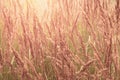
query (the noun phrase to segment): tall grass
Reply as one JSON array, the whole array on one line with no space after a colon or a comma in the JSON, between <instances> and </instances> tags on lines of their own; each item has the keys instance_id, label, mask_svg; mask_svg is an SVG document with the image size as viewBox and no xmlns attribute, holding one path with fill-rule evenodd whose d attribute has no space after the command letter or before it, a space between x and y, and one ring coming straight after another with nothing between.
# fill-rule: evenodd
<instances>
[{"instance_id":1,"label":"tall grass","mask_svg":"<svg viewBox=\"0 0 120 80\"><path fill-rule=\"evenodd\" d=\"M1 0L0 3L0 61L0 80L120 80L120 36L119 31L120 33L120 4L119 0L53 0L48 2L49 9L45 11L41 18L39 15L38 11L33 4L32 0L25 0L24 4L19 0Z\"/></svg>"}]
</instances>

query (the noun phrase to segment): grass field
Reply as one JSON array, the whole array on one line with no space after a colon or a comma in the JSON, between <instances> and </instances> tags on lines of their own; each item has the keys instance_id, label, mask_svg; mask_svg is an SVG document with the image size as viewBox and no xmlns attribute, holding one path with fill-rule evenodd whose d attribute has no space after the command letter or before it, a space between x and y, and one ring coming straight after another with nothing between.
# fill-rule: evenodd
<instances>
[{"instance_id":1,"label":"grass field","mask_svg":"<svg viewBox=\"0 0 120 80\"><path fill-rule=\"evenodd\" d=\"M0 80L120 80L120 0L50 0L0 0Z\"/></svg>"}]
</instances>

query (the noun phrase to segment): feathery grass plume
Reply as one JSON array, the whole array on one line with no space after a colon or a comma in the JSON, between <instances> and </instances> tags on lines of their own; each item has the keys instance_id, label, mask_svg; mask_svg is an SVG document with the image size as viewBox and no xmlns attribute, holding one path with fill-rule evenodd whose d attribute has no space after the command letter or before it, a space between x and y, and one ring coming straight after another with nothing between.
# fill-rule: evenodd
<instances>
[{"instance_id":1,"label":"feathery grass plume","mask_svg":"<svg viewBox=\"0 0 120 80\"><path fill-rule=\"evenodd\" d=\"M118 0L60 0L33 0L35 1L29 0L0 0L0 73L0 80L120 80L120 49L119 51L120 45L120 33L119 35L120 29L120 1ZM45 8L40 5L46 5Z\"/></svg>"}]
</instances>

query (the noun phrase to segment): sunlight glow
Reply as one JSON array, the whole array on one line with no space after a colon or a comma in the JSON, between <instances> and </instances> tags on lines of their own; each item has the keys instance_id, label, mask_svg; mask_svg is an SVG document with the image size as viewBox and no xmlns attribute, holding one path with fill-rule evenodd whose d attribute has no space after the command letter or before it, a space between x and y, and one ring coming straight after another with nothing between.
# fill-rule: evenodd
<instances>
[{"instance_id":1,"label":"sunlight glow","mask_svg":"<svg viewBox=\"0 0 120 80\"><path fill-rule=\"evenodd\" d=\"M37 11L39 15L39 16L43 16L46 10L48 10L47 0L35 0L34 3L35 8Z\"/></svg>"},{"instance_id":2,"label":"sunlight glow","mask_svg":"<svg viewBox=\"0 0 120 80\"><path fill-rule=\"evenodd\" d=\"M49 0L20 0L21 4L25 6L26 6L25 3L26 5L26 1L29 2L29 5L30 3L35 10L39 16L42 16L47 9L48 11L48 5L47 1Z\"/></svg>"}]
</instances>

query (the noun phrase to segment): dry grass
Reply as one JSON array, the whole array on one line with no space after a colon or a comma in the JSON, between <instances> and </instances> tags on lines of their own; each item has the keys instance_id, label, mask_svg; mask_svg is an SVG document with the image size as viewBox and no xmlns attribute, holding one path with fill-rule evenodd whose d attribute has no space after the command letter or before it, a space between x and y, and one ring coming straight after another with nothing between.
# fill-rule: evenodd
<instances>
[{"instance_id":1,"label":"dry grass","mask_svg":"<svg viewBox=\"0 0 120 80\"><path fill-rule=\"evenodd\" d=\"M48 2L50 10L47 10L44 14L42 18L37 14L37 11L31 1L32 0L26 0L25 4L23 5L20 0L1 0L0 3L0 61L0 80L120 80L120 35L120 4L119 0L61 0L53 0L53 2Z\"/></svg>"}]
</instances>

